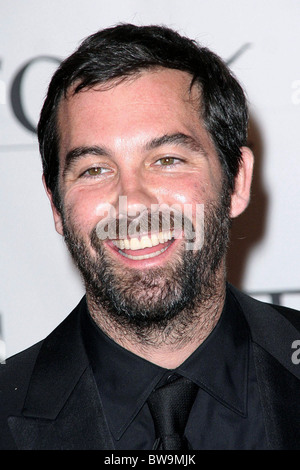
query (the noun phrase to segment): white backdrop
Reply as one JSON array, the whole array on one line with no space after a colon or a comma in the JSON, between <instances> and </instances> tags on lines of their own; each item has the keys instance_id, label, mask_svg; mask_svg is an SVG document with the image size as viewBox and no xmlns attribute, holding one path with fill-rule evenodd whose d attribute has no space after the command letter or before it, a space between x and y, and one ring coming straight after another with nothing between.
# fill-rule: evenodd
<instances>
[{"instance_id":1,"label":"white backdrop","mask_svg":"<svg viewBox=\"0 0 300 470\"><path fill-rule=\"evenodd\" d=\"M109 2L102 0L0 0L0 221L0 264L1 288L0 303L2 350L0 345L0 359L5 344L7 357L46 336L69 312L81 298L83 290L79 277L74 269L61 239L55 232L50 209L41 181L41 168L36 137L26 126L36 125L48 81L59 60L70 54L84 37L102 28L121 22L132 22L136 24L162 23L168 25L208 46L227 61L245 88L250 102L252 122L249 140L256 157L256 165L252 201L247 211L234 225L229 260L229 279L239 287L259 298L280 303L300 309L300 252L299 241L300 227L299 166L300 82L300 0L113 0ZM28 64L22 75L18 74Z\"/></svg>"}]
</instances>

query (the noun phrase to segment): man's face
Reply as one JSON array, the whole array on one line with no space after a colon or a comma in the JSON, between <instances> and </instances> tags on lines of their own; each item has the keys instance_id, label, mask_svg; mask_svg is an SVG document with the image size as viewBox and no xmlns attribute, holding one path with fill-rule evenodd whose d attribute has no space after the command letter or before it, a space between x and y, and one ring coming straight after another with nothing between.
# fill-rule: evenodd
<instances>
[{"instance_id":1,"label":"man's face","mask_svg":"<svg viewBox=\"0 0 300 470\"><path fill-rule=\"evenodd\" d=\"M140 321L177 315L179 311L195 303L200 289L202 297L215 282L216 272L224 255L228 232L228 197L223 197L223 174L219 160L210 137L200 119L199 102L199 90L195 87L190 91L191 76L179 71L165 69L145 73L111 87L101 86L72 95L61 103L58 118L60 141L60 192L63 210L61 215L56 215L56 229L65 236L70 250L82 273L91 296L109 311L117 311L117 316L126 316ZM130 221L142 212L175 206L185 212L185 207L189 208L193 225L197 226L196 211L204 204L204 244L201 250L187 250L184 231L167 233L161 226L155 234L149 225L148 233L142 232L144 242L138 234L133 241L128 235L101 240L97 229L107 214L107 208L111 207L119 221L128 215Z\"/></svg>"}]
</instances>

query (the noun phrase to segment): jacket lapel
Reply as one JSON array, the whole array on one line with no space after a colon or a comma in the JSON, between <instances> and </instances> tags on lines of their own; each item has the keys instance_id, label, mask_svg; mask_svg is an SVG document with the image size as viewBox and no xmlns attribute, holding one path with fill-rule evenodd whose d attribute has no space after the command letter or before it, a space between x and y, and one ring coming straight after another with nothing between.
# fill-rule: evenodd
<instances>
[{"instance_id":1,"label":"jacket lapel","mask_svg":"<svg viewBox=\"0 0 300 470\"><path fill-rule=\"evenodd\" d=\"M110 449L114 448L106 422L96 384L85 351L80 331L80 321L81 311L85 306L85 298L79 305L54 332L49 335L43 343L34 368L21 416L9 417L9 426L19 449L26 450L67 449Z\"/></svg>"},{"instance_id":2,"label":"jacket lapel","mask_svg":"<svg viewBox=\"0 0 300 470\"><path fill-rule=\"evenodd\" d=\"M18 448L22 450L84 450L113 449L113 447L102 409L97 389L91 372L88 368L84 373L59 414L55 419L49 419L37 417L24 416L20 417L10 417L8 422Z\"/></svg>"}]
</instances>

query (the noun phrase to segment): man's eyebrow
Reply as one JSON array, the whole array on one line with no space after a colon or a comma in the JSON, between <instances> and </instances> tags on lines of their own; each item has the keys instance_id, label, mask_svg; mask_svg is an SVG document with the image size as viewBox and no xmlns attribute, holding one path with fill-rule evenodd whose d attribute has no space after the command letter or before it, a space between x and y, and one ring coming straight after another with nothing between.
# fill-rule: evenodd
<instances>
[{"instance_id":1,"label":"man's eyebrow","mask_svg":"<svg viewBox=\"0 0 300 470\"><path fill-rule=\"evenodd\" d=\"M97 146L81 146L73 149L69 151L66 155L64 164L63 175L63 177L73 164L74 164L83 157L87 155L110 156L109 152L105 147Z\"/></svg>"},{"instance_id":2,"label":"man's eyebrow","mask_svg":"<svg viewBox=\"0 0 300 470\"><path fill-rule=\"evenodd\" d=\"M164 145L172 144L176 144L185 146L194 152L199 153L206 155L206 152L202 144L198 140L191 136L183 133L176 133L172 134L167 134L152 140L145 145L148 150L155 149Z\"/></svg>"}]
</instances>

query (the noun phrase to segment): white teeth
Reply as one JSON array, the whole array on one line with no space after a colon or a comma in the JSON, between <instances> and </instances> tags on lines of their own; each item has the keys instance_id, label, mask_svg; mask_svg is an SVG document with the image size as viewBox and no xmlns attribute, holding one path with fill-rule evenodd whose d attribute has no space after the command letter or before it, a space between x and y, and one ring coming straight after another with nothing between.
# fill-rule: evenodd
<instances>
[{"instance_id":1,"label":"white teeth","mask_svg":"<svg viewBox=\"0 0 300 470\"><path fill-rule=\"evenodd\" d=\"M159 238L158 236L154 234L154 235L151 236L151 240L152 246L156 246L160 243Z\"/></svg>"},{"instance_id":2,"label":"white teeth","mask_svg":"<svg viewBox=\"0 0 300 470\"><path fill-rule=\"evenodd\" d=\"M124 244L124 248L126 249L130 249L130 241L129 239L125 239L123 240Z\"/></svg>"},{"instance_id":3,"label":"white teeth","mask_svg":"<svg viewBox=\"0 0 300 470\"><path fill-rule=\"evenodd\" d=\"M147 236L143 236L140 241L139 244L139 248L137 249L141 248L144 249L142 248L152 247L153 245L152 241L152 237L150 238Z\"/></svg>"},{"instance_id":4,"label":"white teeth","mask_svg":"<svg viewBox=\"0 0 300 470\"><path fill-rule=\"evenodd\" d=\"M130 250L138 250L159 245L160 243L164 243L173 238L174 232L169 231L167 232L160 232L157 234L153 234L150 236L146 235L141 237L141 239L135 237L130 239L125 239L113 240L114 245L121 250L127 249Z\"/></svg>"},{"instance_id":5,"label":"white teeth","mask_svg":"<svg viewBox=\"0 0 300 470\"><path fill-rule=\"evenodd\" d=\"M125 241L121 239L119 241L119 248L121 249L125 249Z\"/></svg>"},{"instance_id":6,"label":"white teeth","mask_svg":"<svg viewBox=\"0 0 300 470\"><path fill-rule=\"evenodd\" d=\"M140 240L139 242L138 238L133 238L131 239L130 240L130 249L132 250L136 250L140 249Z\"/></svg>"}]
</instances>

